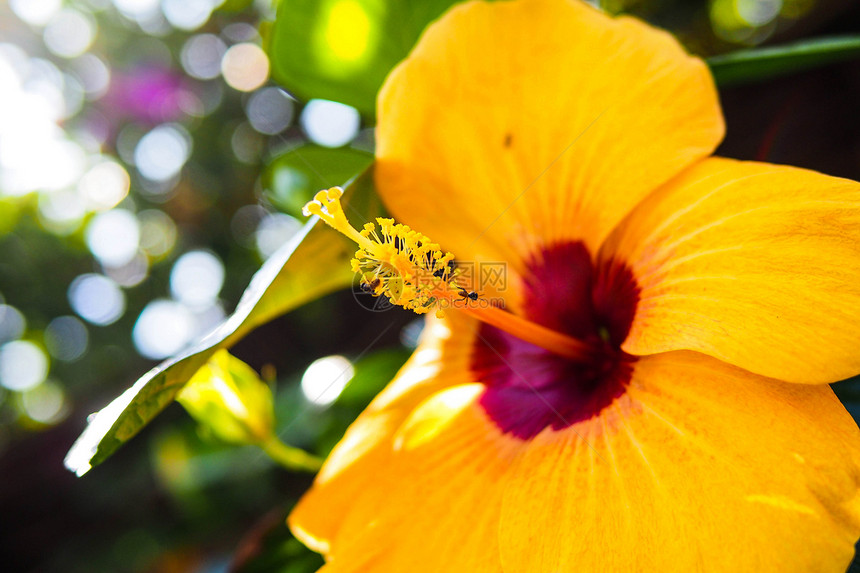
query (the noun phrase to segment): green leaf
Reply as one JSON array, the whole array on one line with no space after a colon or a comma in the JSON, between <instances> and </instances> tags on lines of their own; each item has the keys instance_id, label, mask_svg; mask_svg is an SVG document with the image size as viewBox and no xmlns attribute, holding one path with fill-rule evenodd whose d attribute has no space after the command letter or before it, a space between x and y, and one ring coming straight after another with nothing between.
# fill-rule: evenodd
<instances>
[{"instance_id":1,"label":"green leaf","mask_svg":"<svg viewBox=\"0 0 860 573\"><path fill-rule=\"evenodd\" d=\"M72 447L64 460L66 467L80 476L109 457L117 448L130 439L171 402L189 379L202 367L217 350L231 346L253 329L275 317L323 295L351 284L353 276L348 262L357 247L348 240L314 217L299 234L267 260L254 276L232 315L211 333L189 349L159 365L141 378L130 388L90 419L88 426ZM382 208L373 188L373 171L369 169L346 189L343 201L353 222L359 226L363 223L358 217L370 218L382 214Z\"/></svg>"},{"instance_id":2,"label":"green leaf","mask_svg":"<svg viewBox=\"0 0 860 573\"><path fill-rule=\"evenodd\" d=\"M311 145L303 145L289 150L278 156L266 167L262 176L262 185L266 198L280 210L295 217L301 217L302 208L318 190L332 187L332 181L345 181L362 172L372 163L374 157L371 153L348 147L334 149Z\"/></svg>"},{"instance_id":3,"label":"green leaf","mask_svg":"<svg viewBox=\"0 0 860 573\"><path fill-rule=\"evenodd\" d=\"M786 45L745 50L708 58L707 62L711 69L717 84L722 87L760 81L781 75L785 75L853 58L860 57L860 36L847 36L809 40Z\"/></svg>"},{"instance_id":4,"label":"green leaf","mask_svg":"<svg viewBox=\"0 0 860 573\"><path fill-rule=\"evenodd\" d=\"M427 24L436 19L459 0L281 0L274 25L268 32L266 43L275 79L298 97L305 100L317 98L341 102L357 108L365 117L372 118L375 114L376 95L389 71L409 53Z\"/></svg>"}]
</instances>

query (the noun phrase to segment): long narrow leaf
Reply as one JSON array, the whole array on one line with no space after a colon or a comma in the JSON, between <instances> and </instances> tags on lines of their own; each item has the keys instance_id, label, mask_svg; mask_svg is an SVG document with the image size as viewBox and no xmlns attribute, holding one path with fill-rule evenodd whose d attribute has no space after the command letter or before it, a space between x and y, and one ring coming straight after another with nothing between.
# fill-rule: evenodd
<instances>
[{"instance_id":1,"label":"long narrow leaf","mask_svg":"<svg viewBox=\"0 0 860 573\"><path fill-rule=\"evenodd\" d=\"M709 58L707 62L718 85L722 87L760 81L781 75L785 75L853 58L860 57L860 36L848 36L809 40L792 44L739 51Z\"/></svg>"}]
</instances>

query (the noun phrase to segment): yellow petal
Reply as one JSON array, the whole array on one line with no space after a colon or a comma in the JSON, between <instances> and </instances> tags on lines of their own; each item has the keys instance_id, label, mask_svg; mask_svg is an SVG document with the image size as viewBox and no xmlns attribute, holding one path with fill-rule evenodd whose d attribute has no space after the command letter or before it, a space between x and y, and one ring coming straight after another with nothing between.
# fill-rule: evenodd
<instances>
[{"instance_id":1,"label":"yellow petal","mask_svg":"<svg viewBox=\"0 0 860 573\"><path fill-rule=\"evenodd\" d=\"M433 396L416 409L397 436L390 458L376 468L373 485L375 492L356 496L352 503L363 510L347 514L343 532L327 556L331 572L355 571L385 573L458 571L501 573L498 542L498 526L504 482L503 476L524 444L515 438L501 436L474 400L483 388L478 383L451 388ZM327 500L317 498L316 511L340 511Z\"/></svg>"},{"instance_id":2,"label":"yellow petal","mask_svg":"<svg viewBox=\"0 0 860 573\"><path fill-rule=\"evenodd\" d=\"M796 168L712 158L697 164L653 194L622 222L601 251L602 259L616 257L627 262L642 292L624 350L639 355L678 349L697 350L760 374L794 382L821 383L835 382L860 372L860 187L858 183Z\"/></svg>"},{"instance_id":3,"label":"yellow petal","mask_svg":"<svg viewBox=\"0 0 860 573\"><path fill-rule=\"evenodd\" d=\"M851 559L860 528L860 431L828 387L792 385L760 377L696 353L676 352L639 359L626 395L601 416L600 424L582 423L578 435L570 429L539 434L511 469L501 514L500 545L504 571L844 571Z\"/></svg>"},{"instance_id":4,"label":"yellow petal","mask_svg":"<svg viewBox=\"0 0 860 573\"><path fill-rule=\"evenodd\" d=\"M392 452L396 433L420 403L433 394L448 387L469 382L467 375L469 345L450 343L454 333L451 324L456 325L458 333L468 333L472 321L464 317L450 317L444 320L429 318L421 343L399 374L374 400L352 425L344 437L325 462L313 486L291 514L289 522L294 534L308 546L327 554L342 532L348 539L352 534L344 524L351 519L361 522L378 509L389 492L379 486L379 469L386 463ZM360 499L368 502L360 508L355 502ZM445 349L445 362L441 360L443 345Z\"/></svg>"},{"instance_id":5,"label":"yellow petal","mask_svg":"<svg viewBox=\"0 0 860 573\"><path fill-rule=\"evenodd\" d=\"M390 75L380 94L378 108L376 184L394 216L434 238L463 261L507 261L516 266L539 246L565 240L584 240L593 253L617 222L648 193L692 162L709 154L723 137L723 123L713 82L703 61L688 56L673 37L632 18L613 19L577 0L528 0L511 2L472 2L456 7L428 29L410 56Z\"/></svg>"},{"instance_id":6,"label":"yellow petal","mask_svg":"<svg viewBox=\"0 0 860 573\"><path fill-rule=\"evenodd\" d=\"M353 426L289 521L296 535L326 554L326 573L369 571L373 572L635 570L844 570L860 530L860 431L827 386L789 384L761 377L694 352L677 352L639 358L625 393L594 419L584 420L557 432L549 429L529 441L502 432L485 410L483 385L470 383L469 360L476 334L474 324L452 315L444 321L435 321L421 347L439 352L417 356Z\"/></svg>"}]
</instances>

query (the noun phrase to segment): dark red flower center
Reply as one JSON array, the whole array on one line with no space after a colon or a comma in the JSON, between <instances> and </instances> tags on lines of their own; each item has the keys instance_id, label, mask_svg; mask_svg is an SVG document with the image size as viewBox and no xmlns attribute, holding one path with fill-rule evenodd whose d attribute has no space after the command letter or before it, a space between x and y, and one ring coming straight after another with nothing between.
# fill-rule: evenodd
<instances>
[{"instance_id":1,"label":"dark red flower center","mask_svg":"<svg viewBox=\"0 0 860 573\"><path fill-rule=\"evenodd\" d=\"M487 324L481 324L473 348L470 366L476 379L487 386L479 402L503 432L525 439L532 438L545 428L561 429L596 416L622 394L629 382L634 358L619 349L628 334L639 299L639 289L629 268L622 262L612 260L595 266L583 242L556 244L540 252L527 264L528 272L524 281L524 313L529 320L582 340L596 349L592 360L578 362L559 356Z\"/></svg>"}]
</instances>

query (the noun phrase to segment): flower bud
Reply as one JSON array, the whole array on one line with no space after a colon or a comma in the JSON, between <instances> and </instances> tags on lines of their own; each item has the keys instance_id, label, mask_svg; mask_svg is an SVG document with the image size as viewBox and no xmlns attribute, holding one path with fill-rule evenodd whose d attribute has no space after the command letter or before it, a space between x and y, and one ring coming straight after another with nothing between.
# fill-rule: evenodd
<instances>
[{"instance_id":1,"label":"flower bud","mask_svg":"<svg viewBox=\"0 0 860 573\"><path fill-rule=\"evenodd\" d=\"M217 437L227 442L238 444L260 444L273 438L274 419L273 400L271 391L252 368L224 350L219 350L194 375L176 398L195 420Z\"/></svg>"}]
</instances>

